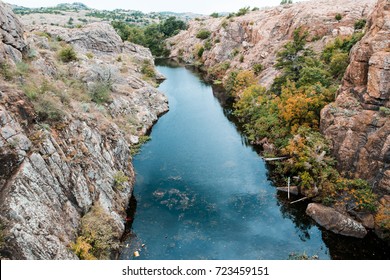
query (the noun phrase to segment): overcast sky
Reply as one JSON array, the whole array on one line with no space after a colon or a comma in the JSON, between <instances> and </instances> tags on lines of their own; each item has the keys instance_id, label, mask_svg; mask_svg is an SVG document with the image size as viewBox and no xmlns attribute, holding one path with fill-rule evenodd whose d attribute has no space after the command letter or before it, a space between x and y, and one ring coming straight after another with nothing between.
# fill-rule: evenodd
<instances>
[{"instance_id":1,"label":"overcast sky","mask_svg":"<svg viewBox=\"0 0 390 280\"><path fill-rule=\"evenodd\" d=\"M259 7L274 6L279 4L282 0L110 0L106 1L80 0L69 0L71 1L63 0L2 0L5 2L27 7L51 7L60 3L73 2L82 2L91 8L111 10L120 8L123 9L139 10L144 12L161 11L186 12L191 12L205 14L209 14L213 12L230 12L237 11L239 8L248 6L253 7ZM297 2L298 0L293 1Z\"/></svg>"}]
</instances>

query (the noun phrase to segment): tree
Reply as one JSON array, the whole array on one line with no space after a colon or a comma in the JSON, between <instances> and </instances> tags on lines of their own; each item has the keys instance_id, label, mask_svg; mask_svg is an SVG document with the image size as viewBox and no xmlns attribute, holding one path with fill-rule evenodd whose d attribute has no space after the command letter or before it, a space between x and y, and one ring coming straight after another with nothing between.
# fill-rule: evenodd
<instances>
[{"instance_id":1,"label":"tree","mask_svg":"<svg viewBox=\"0 0 390 280\"><path fill-rule=\"evenodd\" d=\"M291 4L294 2L291 0L282 0L280 4L282 5Z\"/></svg>"},{"instance_id":2,"label":"tree","mask_svg":"<svg viewBox=\"0 0 390 280\"><path fill-rule=\"evenodd\" d=\"M308 36L308 32L299 28L294 31L293 37L293 41L287 43L281 51L277 53L277 58L276 69L283 69L283 74L275 79L272 89L276 94L280 94L283 83L284 85L289 80L294 82L298 81L300 77L300 73L305 63L306 57L312 56L313 52L309 49L305 48L306 40Z\"/></svg>"},{"instance_id":3,"label":"tree","mask_svg":"<svg viewBox=\"0 0 390 280\"><path fill-rule=\"evenodd\" d=\"M185 30L187 27L186 23L184 21L176 19L176 17L169 17L167 20L163 21L160 25L160 30L164 35L167 38L175 35L181 30Z\"/></svg>"}]
</instances>

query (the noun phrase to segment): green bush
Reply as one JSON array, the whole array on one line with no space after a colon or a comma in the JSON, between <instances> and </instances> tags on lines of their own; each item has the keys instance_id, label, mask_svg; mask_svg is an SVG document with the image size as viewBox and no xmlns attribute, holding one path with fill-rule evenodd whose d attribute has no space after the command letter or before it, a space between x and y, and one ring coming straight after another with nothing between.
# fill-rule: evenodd
<instances>
[{"instance_id":1,"label":"green bush","mask_svg":"<svg viewBox=\"0 0 390 280\"><path fill-rule=\"evenodd\" d=\"M214 18L218 18L219 16L219 14L215 12L210 15L210 16Z\"/></svg>"},{"instance_id":2,"label":"green bush","mask_svg":"<svg viewBox=\"0 0 390 280\"><path fill-rule=\"evenodd\" d=\"M29 74L30 67L29 64L28 64L24 62L17 62L16 65L16 74L21 76L25 76Z\"/></svg>"},{"instance_id":3,"label":"green bush","mask_svg":"<svg viewBox=\"0 0 390 280\"><path fill-rule=\"evenodd\" d=\"M12 80L13 76L10 65L6 63L0 63L0 73L3 77L5 80L10 81Z\"/></svg>"},{"instance_id":4,"label":"green bush","mask_svg":"<svg viewBox=\"0 0 390 280\"><path fill-rule=\"evenodd\" d=\"M244 7L239 9L239 10L236 14L236 16L242 16L246 14L250 11L250 7L248 6L249 7Z\"/></svg>"},{"instance_id":5,"label":"green bush","mask_svg":"<svg viewBox=\"0 0 390 280\"><path fill-rule=\"evenodd\" d=\"M38 121L43 122L47 121L52 122L58 122L63 120L65 116L65 112L62 110L60 102L55 100L51 98L44 98L46 99L40 98L33 102L35 111L36 111L38 119Z\"/></svg>"},{"instance_id":6,"label":"green bush","mask_svg":"<svg viewBox=\"0 0 390 280\"><path fill-rule=\"evenodd\" d=\"M109 259L113 249L119 249L119 237L115 228L115 223L112 217L108 215L102 207L98 204L95 204L91 209L81 220L81 227L79 236L75 244L71 244L71 248L80 259Z\"/></svg>"},{"instance_id":7,"label":"green bush","mask_svg":"<svg viewBox=\"0 0 390 280\"><path fill-rule=\"evenodd\" d=\"M338 21L340 21L342 19L342 15L339 13L335 15L335 19Z\"/></svg>"},{"instance_id":8,"label":"green bush","mask_svg":"<svg viewBox=\"0 0 390 280\"><path fill-rule=\"evenodd\" d=\"M262 64L258 63L257 63L253 65L252 68L254 72L256 75L260 74L263 70L264 68Z\"/></svg>"},{"instance_id":9,"label":"green bush","mask_svg":"<svg viewBox=\"0 0 390 280\"><path fill-rule=\"evenodd\" d=\"M114 187L122 192L126 187L125 182L126 184L129 180L129 178L125 175L123 171L118 171L114 176Z\"/></svg>"},{"instance_id":10,"label":"green bush","mask_svg":"<svg viewBox=\"0 0 390 280\"><path fill-rule=\"evenodd\" d=\"M155 78L156 74L155 70L153 66L150 62L149 60L144 60L141 69L141 73L145 75L146 77L151 78Z\"/></svg>"},{"instance_id":11,"label":"green bush","mask_svg":"<svg viewBox=\"0 0 390 280\"><path fill-rule=\"evenodd\" d=\"M138 143L131 146L130 148L130 152L133 157L139 153L142 146L144 144L149 141L150 141L151 137L146 135L139 137L139 141Z\"/></svg>"},{"instance_id":12,"label":"green bush","mask_svg":"<svg viewBox=\"0 0 390 280\"><path fill-rule=\"evenodd\" d=\"M205 50L203 46L199 48L197 52L197 55L200 59L202 57Z\"/></svg>"},{"instance_id":13,"label":"green bush","mask_svg":"<svg viewBox=\"0 0 390 280\"><path fill-rule=\"evenodd\" d=\"M58 54L59 60L65 63L71 62L72 61L76 61L77 59L77 55L74 49L71 45L67 45L60 50Z\"/></svg>"},{"instance_id":14,"label":"green bush","mask_svg":"<svg viewBox=\"0 0 390 280\"><path fill-rule=\"evenodd\" d=\"M92 85L91 86L89 90L89 94L91 98L92 101L98 104L102 104L111 102L111 85L103 81L99 81L97 82L96 82Z\"/></svg>"},{"instance_id":15,"label":"green bush","mask_svg":"<svg viewBox=\"0 0 390 280\"><path fill-rule=\"evenodd\" d=\"M210 39L208 40L206 40L204 44L204 49L206 50L210 50L212 47L212 43Z\"/></svg>"},{"instance_id":16,"label":"green bush","mask_svg":"<svg viewBox=\"0 0 390 280\"><path fill-rule=\"evenodd\" d=\"M336 78L341 79L345 72L349 64L349 57L348 53L336 53L334 54L333 54L329 65L330 69L330 73Z\"/></svg>"},{"instance_id":17,"label":"green bush","mask_svg":"<svg viewBox=\"0 0 390 280\"><path fill-rule=\"evenodd\" d=\"M201 31L200 29L196 35L196 38L204 40L210 37L211 33L210 31L205 29L201 29Z\"/></svg>"},{"instance_id":18,"label":"green bush","mask_svg":"<svg viewBox=\"0 0 390 280\"><path fill-rule=\"evenodd\" d=\"M366 19L361 19L357 21L356 21L354 25L354 29L356 30L360 30L364 28L366 24Z\"/></svg>"}]
</instances>

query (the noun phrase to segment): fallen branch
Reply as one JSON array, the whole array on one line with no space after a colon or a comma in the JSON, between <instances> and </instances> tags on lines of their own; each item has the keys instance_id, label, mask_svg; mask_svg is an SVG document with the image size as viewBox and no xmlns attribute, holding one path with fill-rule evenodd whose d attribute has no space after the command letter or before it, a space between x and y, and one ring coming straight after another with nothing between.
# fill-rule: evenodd
<instances>
[{"instance_id":1,"label":"fallen branch","mask_svg":"<svg viewBox=\"0 0 390 280\"><path fill-rule=\"evenodd\" d=\"M308 199L308 197L304 197L302 198L297 200L290 203L291 204L292 204L303 201L307 199Z\"/></svg>"},{"instance_id":2,"label":"fallen branch","mask_svg":"<svg viewBox=\"0 0 390 280\"><path fill-rule=\"evenodd\" d=\"M262 158L266 161L274 161L287 159L289 157L283 157L269 158L264 158L264 157Z\"/></svg>"}]
</instances>

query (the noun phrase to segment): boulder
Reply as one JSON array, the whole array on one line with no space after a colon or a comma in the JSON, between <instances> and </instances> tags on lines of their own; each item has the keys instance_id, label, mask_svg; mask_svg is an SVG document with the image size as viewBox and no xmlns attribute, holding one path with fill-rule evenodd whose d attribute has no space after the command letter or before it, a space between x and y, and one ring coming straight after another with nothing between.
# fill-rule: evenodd
<instances>
[{"instance_id":1,"label":"boulder","mask_svg":"<svg viewBox=\"0 0 390 280\"><path fill-rule=\"evenodd\" d=\"M363 238L367 235L367 231L363 225L349 217L338 212L335 209L328 207L315 203L310 203L306 209L306 213L312 218L320 225L326 229L331 231L337 234L359 238Z\"/></svg>"}]
</instances>

